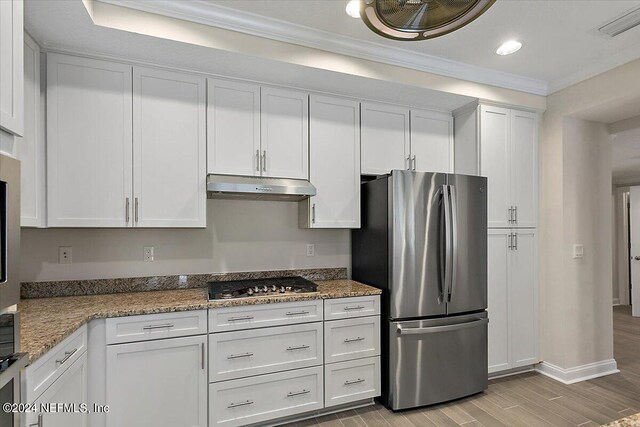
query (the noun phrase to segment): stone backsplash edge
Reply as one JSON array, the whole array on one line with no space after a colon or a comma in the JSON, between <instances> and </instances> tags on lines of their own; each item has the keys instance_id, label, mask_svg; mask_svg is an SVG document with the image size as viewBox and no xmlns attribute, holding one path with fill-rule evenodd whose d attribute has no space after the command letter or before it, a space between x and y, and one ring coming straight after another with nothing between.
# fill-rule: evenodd
<instances>
[{"instance_id":1,"label":"stone backsplash edge","mask_svg":"<svg viewBox=\"0 0 640 427\"><path fill-rule=\"evenodd\" d=\"M95 279L60 281L26 282L21 283L21 299L56 297L94 295L133 292L198 288L205 287L209 281L224 281L299 276L314 281L347 279L347 269L343 267L333 268L278 270L243 272L198 274L104 279Z\"/></svg>"}]
</instances>

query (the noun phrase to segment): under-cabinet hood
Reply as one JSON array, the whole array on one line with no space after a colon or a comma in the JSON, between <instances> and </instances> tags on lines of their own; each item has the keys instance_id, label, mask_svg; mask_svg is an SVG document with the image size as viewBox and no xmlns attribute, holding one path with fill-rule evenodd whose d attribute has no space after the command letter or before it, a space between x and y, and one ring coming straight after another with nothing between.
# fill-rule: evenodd
<instances>
[{"instance_id":1,"label":"under-cabinet hood","mask_svg":"<svg viewBox=\"0 0 640 427\"><path fill-rule=\"evenodd\" d=\"M298 179L269 178L208 174L207 179L207 190L208 198L264 200L287 201L298 201L306 199L316 194L316 189L309 181Z\"/></svg>"}]
</instances>

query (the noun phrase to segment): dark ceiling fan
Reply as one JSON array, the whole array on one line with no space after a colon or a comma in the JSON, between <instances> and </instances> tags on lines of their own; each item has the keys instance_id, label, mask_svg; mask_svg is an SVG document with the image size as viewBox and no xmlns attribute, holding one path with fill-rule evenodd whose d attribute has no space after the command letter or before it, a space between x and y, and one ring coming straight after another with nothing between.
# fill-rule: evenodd
<instances>
[{"instance_id":1,"label":"dark ceiling fan","mask_svg":"<svg viewBox=\"0 0 640 427\"><path fill-rule=\"evenodd\" d=\"M493 4L496 0L361 0L361 8L360 15L368 27L378 34L391 39L409 41L431 39L452 32L468 24L482 14Z\"/></svg>"}]
</instances>

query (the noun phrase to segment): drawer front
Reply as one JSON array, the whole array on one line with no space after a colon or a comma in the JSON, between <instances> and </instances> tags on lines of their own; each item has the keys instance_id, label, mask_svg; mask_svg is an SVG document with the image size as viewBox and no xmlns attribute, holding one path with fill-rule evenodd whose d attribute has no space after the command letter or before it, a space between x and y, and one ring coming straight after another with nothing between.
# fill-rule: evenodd
<instances>
[{"instance_id":1,"label":"drawer front","mask_svg":"<svg viewBox=\"0 0 640 427\"><path fill-rule=\"evenodd\" d=\"M324 320L334 320L366 316L379 315L380 313L380 295L373 295L375 296L353 297L324 300Z\"/></svg>"},{"instance_id":2,"label":"drawer front","mask_svg":"<svg viewBox=\"0 0 640 427\"><path fill-rule=\"evenodd\" d=\"M302 323L323 321L322 300L314 300L312 301L300 301L288 303L281 303L241 306L234 307L216 308L209 310L209 332L221 332L275 326Z\"/></svg>"},{"instance_id":3,"label":"drawer front","mask_svg":"<svg viewBox=\"0 0 640 427\"><path fill-rule=\"evenodd\" d=\"M379 396L381 388L380 381L381 376L380 369L380 356L326 365L325 370L326 377L325 390L325 407L335 406Z\"/></svg>"},{"instance_id":4,"label":"drawer front","mask_svg":"<svg viewBox=\"0 0 640 427\"><path fill-rule=\"evenodd\" d=\"M210 382L220 381L299 368L322 365L323 361L323 326L322 322L224 333L209 335L209 352Z\"/></svg>"},{"instance_id":5,"label":"drawer front","mask_svg":"<svg viewBox=\"0 0 640 427\"><path fill-rule=\"evenodd\" d=\"M320 366L229 381L209 384L209 396L210 426L242 426L320 409L323 407L323 368Z\"/></svg>"},{"instance_id":6,"label":"drawer front","mask_svg":"<svg viewBox=\"0 0 640 427\"><path fill-rule=\"evenodd\" d=\"M33 364L26 368L25 375L26 397L26 402L33 402L63 373L78 359L86 352L87 346L87 326L84 325L40 358Z\"/></svg>"},{"instance_id":7,"label":"drawer front","mask_svg":"<svg viewBox=\"0 0 640 427\"><path fill-rule=\"evenodd\" d=\"M195 311L190 311L122 317L106 319L106 336L107 344L113 344L169 338L206 334L207 328L207 323L206 310L199 310Z\"/></svg>"},{"instance_id":8,"label":"drawer front","mask_svg":"<svg viewBox=\"0 0 640 427\"><path fill-rule=\"evenodd\" d=\"M380 320L379 316L368 317L325 322L325 363L331 363L380 355Z\"/></svg>"}]
</instances>

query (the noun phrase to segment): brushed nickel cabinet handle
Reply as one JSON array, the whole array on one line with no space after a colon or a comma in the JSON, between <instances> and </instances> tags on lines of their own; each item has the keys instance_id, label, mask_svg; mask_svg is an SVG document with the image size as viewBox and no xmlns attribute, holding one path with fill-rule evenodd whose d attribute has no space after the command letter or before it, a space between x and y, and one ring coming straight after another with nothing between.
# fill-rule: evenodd
<instances>
[{"instance_id":1,"label":"brushed nickel cabinet handle","mask_svg":"<svg viewBox=\"0 0 640 427\"><path fill-rule=\"evenodd\" d=\"M416 155L413 155L412 160L412 170L415 171L416 169Z\"/></svg>"},{"instance_id":2,"label":"brushed nickel cabinet handle","mask_svg":"<svg viewBox=\"0 0 640 427\"><path fill-rule=\"evenodd\" d=\"M303 389L302 391L296 392L289 392L287 395L287 397L291 397L295 396L302 395L310 393L310 390Z\"/></svg>"},{"instance_id":3,"label":"brushed nickel cabinet handle","mask_svg":"<svg viewBox=\"0 0 640 427\"><path fill-rule=\"evenodd\" d=\"M513 208L511 205L508 209L508 223L512 223L513 219Z\"/></svg>"},{"instance_id":4,"label":"brushed nickel cabinet handle","mask_svg":"<svg viewBox=\"0 0 640 427\"><path fill-rule=\"evenodd\" d=\"M130 217L130 198L128 197L126 197L125 213L126 223L129 223Z\"/></svg>"},{"instance_id":5,"label":"brushed nickel cabinet handle","mask_svg":"<svg viewBox=\"0 0 640 427\"><path fill-rule=\"evenodd\" d=\"M518 222L518 208L516 205L514 208L514 223L517 224Z\"/></svg>"},{"instance_id":6,"label":"brushed nickel cabinet handle","mask_svg":"<svg viewBox=\"0 0 640 427\"><path fill-rule=\"evenodd\" d=\"M28 425L28 427L43 427L43 418L42 414L38 414L37 421L37 423L33 423Z\"/></svg>"},{"instance_id":7,"label":"brushed nickel cabinet handle","mask_svg":"<svg viewBox=\"0 0 640 427\"><path fill-rule=\"evenodd\" d=\"M65 357L64 358L60 360L55 360L56 364L58 364L62 365L70 359L78 350L77 348L76 348L71 351L63 353L65 354Z\"/></svg>"},{"instance_id":8,"label":"brushed nickel cabinet handle","mask_svg":"<svg viewBox=\"0 0 640 427\"><path fill-rule=\"evenodd\" d=\"M305 315L309 314L311 312L307 311L298 311L296 312L289 312L285 313L287 317L288 316Z\"/></svg>"},{"instance_id":9,"label":"brushed nickel cabinet handle","mask_svg":"<svg viewBox=\"0 0 640 427\"><path fill-rule=\"evenodd\" d=\"M411 170L411 156L409 156L405 159L405 163L408 165L407 170Z\"/></svg>"},{"instance_id":10,"label":"brushed nickel cabinet handle","mask_svg":"<svg viewBox=\"0 0 640 427\"><path fill-rule=\"evenodd\" d=\"M352 385L365 382L365 379L362 379L358 378L357 380L349 381L345 381L344 385Z\"/></svg>"},{"instance_id":11,"label":"brushed nickel cabinet handle","mask_svg":"<svg viewBox=\"0 0 640 427\"><path fill-rule=\"evenodd\" d=\"M348 306L344 307L345 312L346 311L357 310L361 310L365 308L364 306Z\"/></svg>"},{"instance_id":12,"label":"brushed nickel cabinet handle","mask_svg":"<svg viewBox=\"0 0 640 427\"><path fill-rule=\"evenodd\" d=\"M243 316L241 317L236 317L228 318L227 322L228 321L231 322L245 320L251 320L255 318L252 316Z\"/></svg>"},{"instance_id":13,"label":"brushed nickel cabinet handle","mask_svg":"<svg viewBox=\"0 0 640 427\"><path fill-rule=\"evenodd\" d=\"M296 350L307 349L311 347L308 345L301 345L299 346L287 347L286 350L288 351L292 351Z\"/></svg>"},{"instance_id":14,"label":"brushed nickel cabinet handle","mask_svg":"<svg viewBox=\"0 0 640 427\"><path fill-rule=\"evenodd\" d=\"M226 407L229 409L237 407L245 406L254 404L254 401L248 400L244 402L234 403L232 403Z\"/></svg>"},{"instance_id":15,"label":"brushed nickel cabinet handle","mask_svg":"<svg viewBox=\"0 0 640 427\"><path fill-rule=\"evenodd\" d=\"M145 326L141 329L146 330L150 330L159 329L170 328L174 327L174 324L164 324L160 325L153 325Z\"/></svg>"},{"instance_id":16,"label":"brushed nickel cabinet handle","mask_svg":"<svg viewBox=\"0 0 640 427\"><path fill-rule=\"evenodd\" d=\"M316 219L316 205L314 202L312 205L312 223L315 223Z\"/></svg>"},{"instance_id":17,"label":"brushed nickel cabinet handle","mask_svg":"<svg viewBox=\"0 0 640 427\"><path fill-rule=\"evenodd\" d=\"M134 208L135 212L135 221L137 224L138 220L139 202L139 201L137 196L135 199L135 204Z\"/></svg>"},{"instance_id":18,"label":"brushed nickel cabinet handle","mask_svg":"<svg viewBox=\"0 0 640 427\"><path fill-rule=\"evenodd\" d=\"M256 171L260 172L261 163L260 158L260 154L259 150L256 150Z\"/></svg>"},{"instance_id":19,"label":"brushed nickel cabinet handle","mask_svg":"<svg viewBox=\"0 0 640 427\"><path fill-rule=\"evenodd\" d=\"M357 337L355 338L350 338L344 339L343 343L349 343L363 341L366 339L363 337Z\"/></svg>"},{"instance_id":20,"label":"brushed nickel cabinet handle","mask_svg":"<svg viewBox=\"0 0 640 427\"><path fill-rule=\"evenodd\" d=\"M515 238L514 249L517 250L518 250L518 234L516 233L514 233L514 240Z\"/></svg>"},{"instance_id":21,"label":"brushed nickel cabinet handle","mask_svg":"<svg viewBox=\"0 0 640 427\"><path fill-rule=\"evenodd\" d=\"M201 343L201 369L204 370L205 370L205 356L205 342Z\"/></svg>"},{"instance_id":22,"label":"brushed nickel cabinet handle","mask_svg":"<svg viewBox=\"0 0 640 427\"><path fill-rule=\"evenodd\" d=\"M263 151L262 160L262 171L265 172L266 172L267 163L266 150Z\"/></svg>"},{"instance_id":23,"label":"brushed nickel cabinet handle","mask_svg":"<svg viewBox=\"0 0 640 427\"><path fill-rule=\"evenodd\" d=\"M250 357L254 355L254 353L248 352L247 353L234 355L230 355L226 358L229 360L237 359L241 358Z\"/></svg>"}]
</instances>

